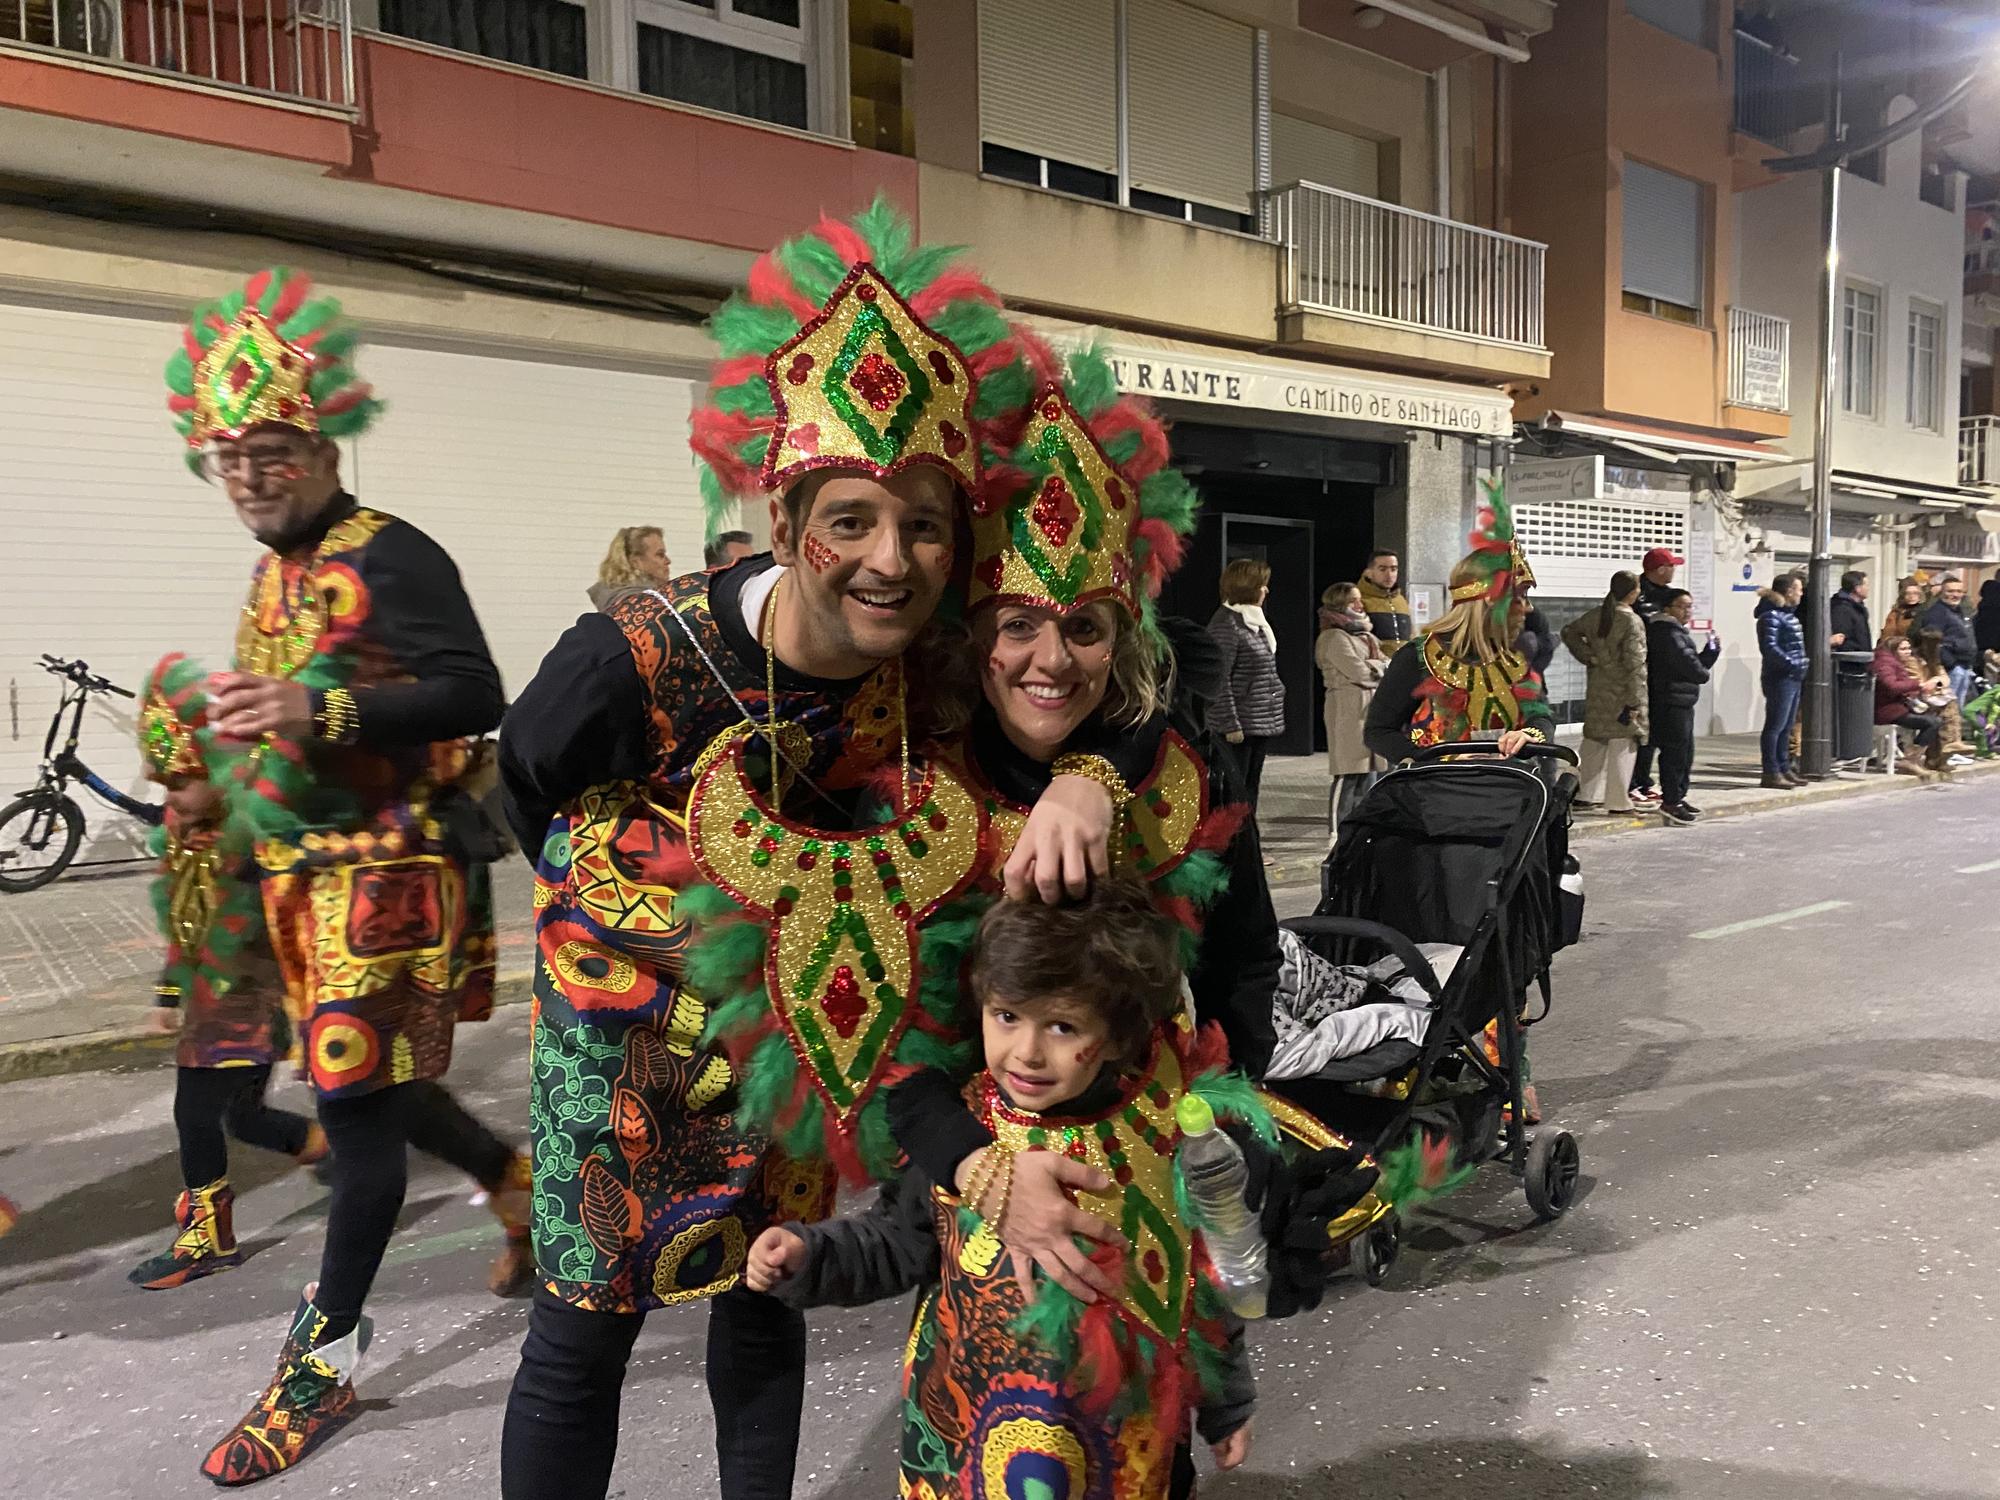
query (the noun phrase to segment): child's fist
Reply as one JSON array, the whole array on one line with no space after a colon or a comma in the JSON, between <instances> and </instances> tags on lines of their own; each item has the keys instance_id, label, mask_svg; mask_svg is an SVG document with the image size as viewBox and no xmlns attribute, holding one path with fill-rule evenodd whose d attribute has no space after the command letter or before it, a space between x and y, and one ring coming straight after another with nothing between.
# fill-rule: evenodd
<instances>
[{"instance_id":1,"label":"child's fist","mask_svg":"<svg viewBox=\"0 0 2000 1500\"><path fill-rule=\"evenodd\" d=\"M751 1291L767 1293L799 1274L806 1262L806 1245L801 1237L783 1228L774 1226L763 1231L749 1250L745 1271L745 1283Z\"/></svg>"},{"instance_id":2,"label":"child's fist","mask_svg":"<svg viewBox=\"0 0 2000 1500\"><path fill-rule=\"evenodd\" d=\"M1224 1471L1234 1469L1246 1461L1251 1450L1252 1434L1252 1423L1246 1423L1221 1440L1211 1445L1211 1451L1217 1470Z\"/></svg>"}]
</instances>

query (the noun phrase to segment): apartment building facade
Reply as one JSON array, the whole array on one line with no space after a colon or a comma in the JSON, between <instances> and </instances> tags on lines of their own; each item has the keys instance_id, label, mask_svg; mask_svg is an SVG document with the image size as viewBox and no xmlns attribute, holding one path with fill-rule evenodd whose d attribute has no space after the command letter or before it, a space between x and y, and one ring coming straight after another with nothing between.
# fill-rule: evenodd
<instances>
[{"instance_id":1,"label":"apartment building facade","mask_svg":"<svg viewBox=\"0 0 2000 1500\"><path fill-rule=\"evenodd\" d=\"M341 296L369 333L366 369L389 411L346 457L356 492L434 532L459 561L508 683L520 683L577 610L613 529L658 523L677 564L698 566L699 526L685 419L710 351L700 321L764 247L824 210L844 214L886 191L930 238L967 244L1011 304L1058 336L1103 338L1128 385L1161 401L1211 512L1177 608L1205 617L1224 555L1268 556L1299 749L1318 720L1311 612L1320 587L1359 571L1372 544L1396 545L1435 600L1462 537L1475 473L1496 467L1513 422L1508 383L1546 377L1541 245L1507 234L1509 77L1553 18L1548 0L1330 8L1307 0L998 0L936 7L875 0L272 0L32 0L0 7L0 385L33 420L0 433L0 578L16 605L0 623L0 658L72 653L128 684L170 647L221 660L250 557L233 519L175 460L158 375L186 306L264 263L294 264ZM23 724L39 722L47 692L32 672L8 670ZM24 775L35 748L24 738L0 744L0 775ZM92 729L116 762L109 718Z\"/></svg>"}]
</instances>

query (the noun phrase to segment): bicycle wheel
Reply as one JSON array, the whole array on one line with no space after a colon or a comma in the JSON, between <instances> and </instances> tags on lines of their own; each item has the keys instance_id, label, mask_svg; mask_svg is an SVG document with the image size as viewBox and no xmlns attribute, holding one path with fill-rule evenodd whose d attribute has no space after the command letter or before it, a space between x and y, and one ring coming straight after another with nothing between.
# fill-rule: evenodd
<instances>
[{"instance_id":1,"label":"bicycle wheel","mask_svg":"<svg viewBox=\"0 0 2000 1500\"><path fill-rule=\"evenodd\" d=\"M85 819L80 807L67 795L45 792L26 795L0 810L0 892L20 893L38 889L59 877L75 857L84 831Z\"/></svg>"}]
</instances>

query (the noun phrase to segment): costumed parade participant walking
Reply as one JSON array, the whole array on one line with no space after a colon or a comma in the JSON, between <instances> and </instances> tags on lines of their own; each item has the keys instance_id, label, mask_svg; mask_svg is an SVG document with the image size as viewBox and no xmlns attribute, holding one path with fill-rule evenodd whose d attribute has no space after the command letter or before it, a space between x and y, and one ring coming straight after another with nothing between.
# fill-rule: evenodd
<instances>
[{"instance_id":1,"label":"costumed parade participant walking","mask_svg":"<svg viewBox=\"0 0 2000 1500\"><path fill-rule=\"evenodd\" d=\"M266 927L331 1152L331 1201L319 1275L294 1310L269 1388L205 1458L202 1471L219 1485L249 1484L295 1465L355 1412L354 1376L372 1331L361 1310L403 1206L409 1144L460 1167L486 1188L507 1235L492 1284L508 1291L526 1269L527 1160L464 1111L442 1086L458 1021L484 1018L493 1003L494 943L481 825L464 783L480 762L471 738L497 726L505 700L479 625L450 557L415 526L362 506L340 486L338 438L360 434L380 408L351 364L356 331L301 275L268 270L239 291L197 309L167 370L171 406L194 463L222 482L239 518L264 547L237 632L234 670L212 679L208 720L218 738L244 746L231 803L250 822Z\"/></svg>"},{"instance_id":2,"label":"costumed parade participant walking","mask_svg":"<svg viewBox=\"0 0 2000 1500\"><path fill-rule=\"evenodd\" d=\"M625 1366L648 1309L709 1298L706 1370L725 1500L790 1495L804 1386L806 1334L800 1312L740 1286L748 1245L768 1224L830 1211L836 1166L857 1180L894 1165L879 1083L946 1045L914 996L915 924L974 877L979 813L968 793L912 767L910 717L929 697L905 657L954 586L960 501L978 491L983 445L1010 443L1029 389L997 297L946 251L913 245L908 226L881 201L851 224L827 221L760 260L711 325L723 355L693 429L713 525L739 501L771 505L773 552L621 601L571 627L515 704L501 746L510 820L537 862L538 945L531 1089L539 1285L507 1413L502 1462L506 1500L603 1496L614 1464ZM1022 869L1063 873L1104 861L1112 801L1096 779L1067 775L1039 803L1023 840ZM718 991L695 971L735 950L769 957L755 1042L729 1055L706 1040L738 1018L710 1013ZM707 913L723 928L713 959L688 951L692 921ZM695 867L701 828L711 835L706 870ZM760 1123L785 1118L781 1143Z\"/></svg>"},{"instance_id":3,"label":"costumed parade participant walking","mask_svg":"<svg viewBox=\"0 0 2000 1500\"><path fill-rule=\"evenodd\" d=\"M148 777L168 789L164 818L151 843L162 862L152 893L166 951L155 1011L167 1027L179 1011L174 1112L184 1188L175 1202L175 1235L165 1250L141 1262L127 1278L145 1290L169 1289L240 1264L227 1171L227 1135L312 1165L327 1157L327 1137L317 1122L264 1103L273 1065L291 1049L283 983L267 939L240 771L250 747L220 737L210 722L205 676L187 657L168 656L150 674L140 715L140 748Z\"/></svg>"}]
</instances>

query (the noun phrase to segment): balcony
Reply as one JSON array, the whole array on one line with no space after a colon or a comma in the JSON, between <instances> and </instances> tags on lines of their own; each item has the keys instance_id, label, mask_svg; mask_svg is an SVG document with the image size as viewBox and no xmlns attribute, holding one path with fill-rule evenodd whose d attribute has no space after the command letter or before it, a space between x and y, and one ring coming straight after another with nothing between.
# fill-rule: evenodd
<instances>
[{"instance_id":1,"label":"balcony","mask_svg":"<svg viewBox=\"0 0 2000 1500\"><path fill-rule=\"evenodd\" d=\"M1734 125L1737 132L1775 147L1785 147L1800 124L1796 91L1797 58L1740 29L1734 33L1735 87Z\"/></svg>"},{"instance_id":2,"label":"balcony","mask_svg":"<svg viewBox=\"0 0 2000 1500\"><path fill-rule=\"evenodd\" d=\"M19 46L27 53L88 59L138 74L189 80L235 92L348 109L354 107L353 32L348 0L0 0L0 47Z\"/></svg>"},{"instance_id":3,"label":"balcony","mask_svg":"<svg viewBox=\"0 0 2000 1500\"><path fill-rule=\"evenodd\" d=\"M1727 405L1781 414L1789 412L1789 320L1733 306L1728 311L1728 366Z\"/></svg>"},{"instance_id":4,"label":"balcony","mask_svg":"<svg viewBox=\"0 0 2000 1500\"><path fill-rule=\"evenodd\" d=\"M1963 485L2000 489L2000 416L1982 415L1961 419L1959 434L1959 481Z\"/></svg>"},{"instance_id":5,"label":"balcony","mask_svg":"<svg viewBox=\"0 0 2000 1500\"><path fill-rule=\"evenodd\" d=\"M1288 342L1390 355L1456 373L1546 376L1550 363L1544 335L1544 244L1312 184L1295 182L1264 195L1268 230L1280 249L1280 335Z\"/></svg>"}]
</instances>

